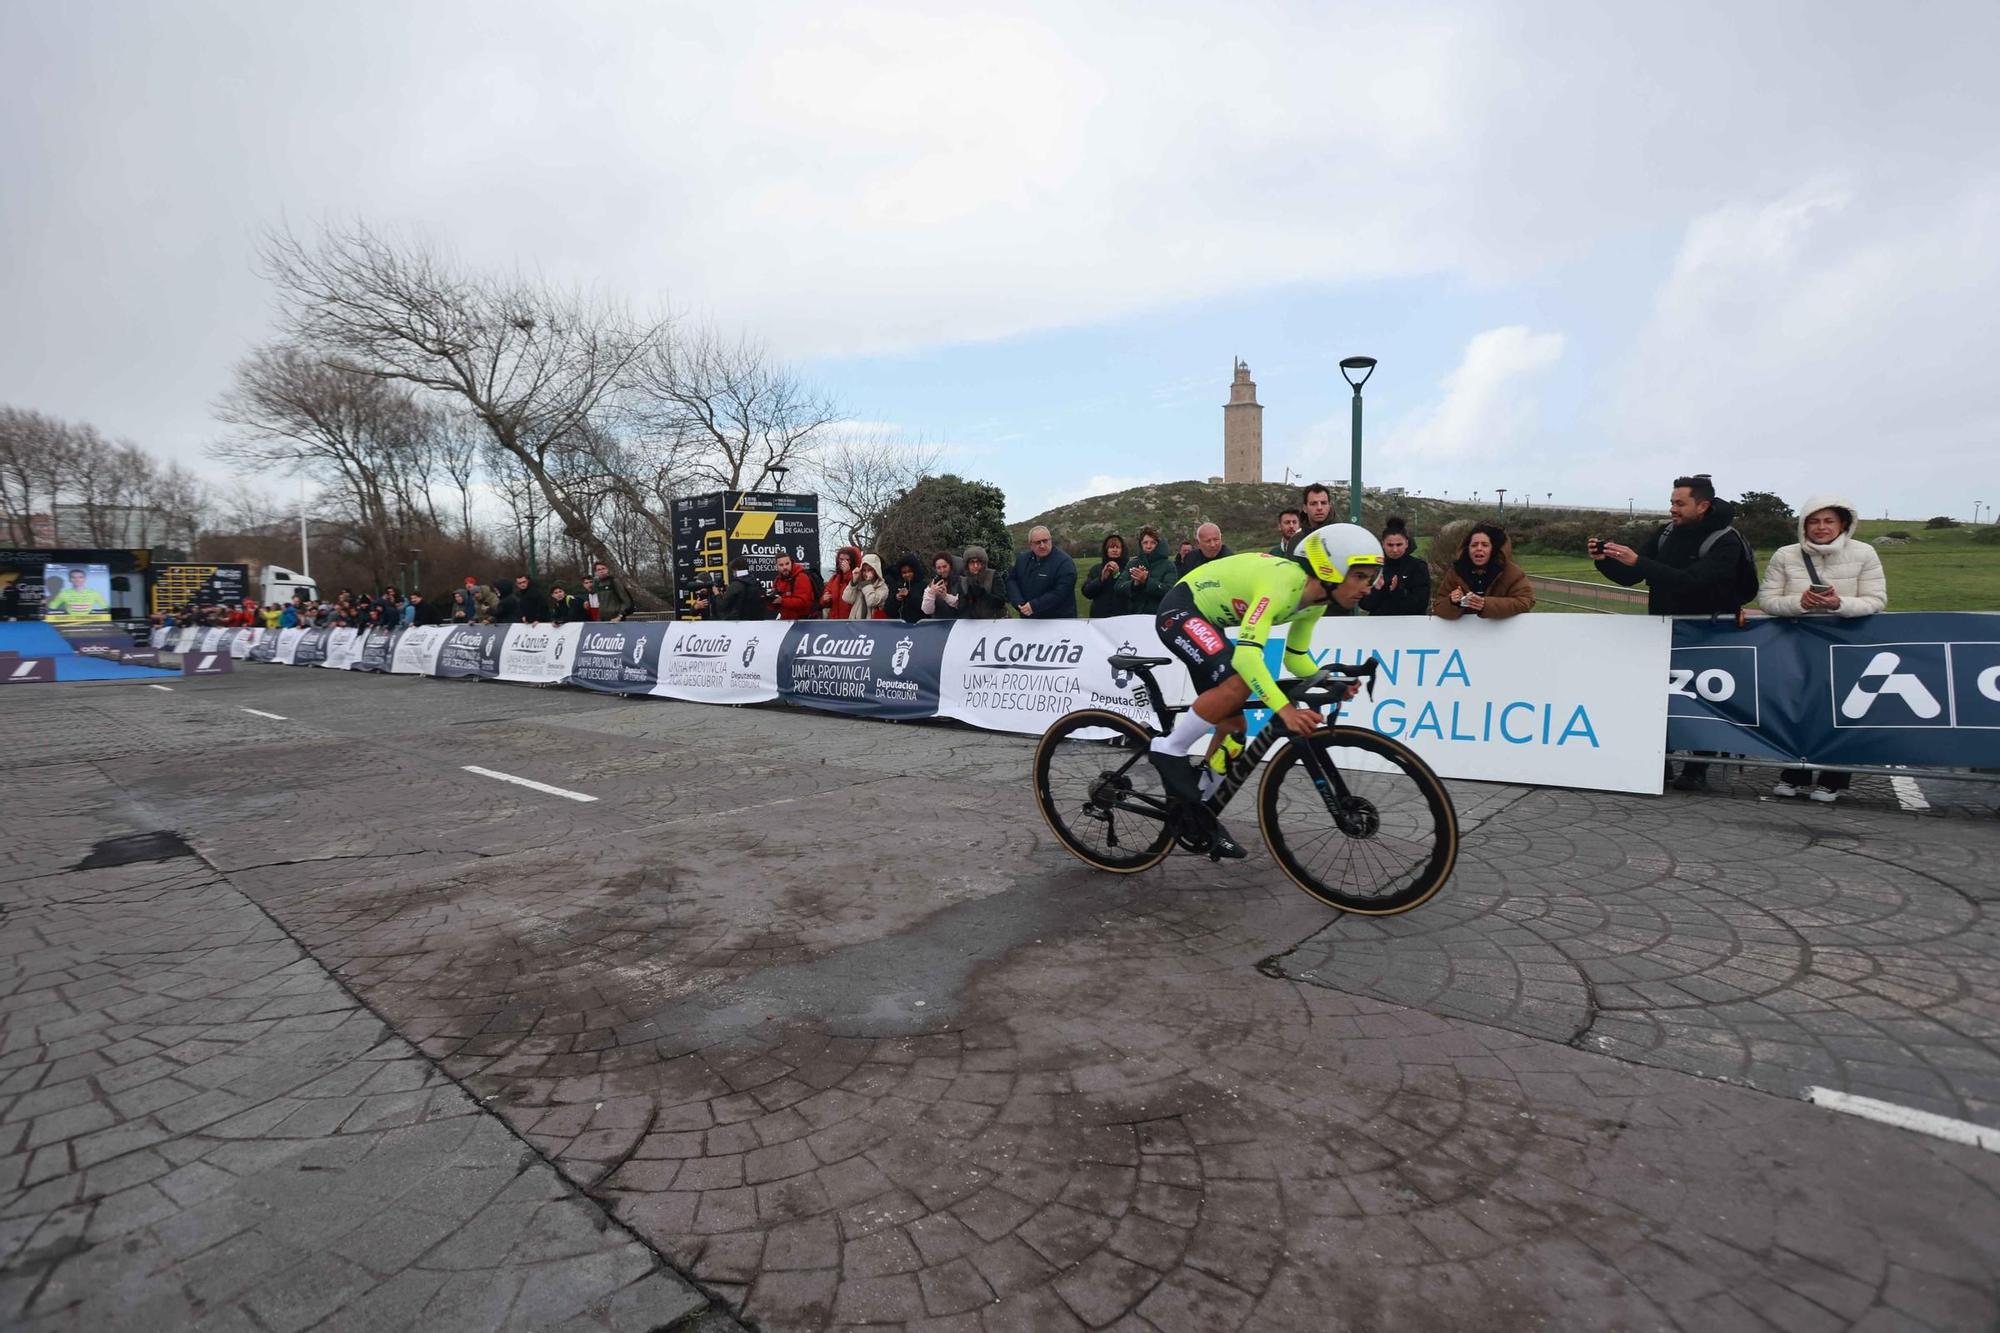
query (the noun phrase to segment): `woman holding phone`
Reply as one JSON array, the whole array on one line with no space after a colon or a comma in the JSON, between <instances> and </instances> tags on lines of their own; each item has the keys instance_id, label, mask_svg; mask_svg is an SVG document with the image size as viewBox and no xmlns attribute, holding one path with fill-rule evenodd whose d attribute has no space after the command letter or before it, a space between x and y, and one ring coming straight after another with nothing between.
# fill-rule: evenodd
<instances>
[{"instance_id":1,"label":"woman holding phone","mask_svg":"<svg viewBox=\"0 0 2000 1333\"><path fill-rule=\"evenodd\" d=\"M1886 581L1880 558L1872 546L1853 537L1857 514L1853 504L1835 495L1817 495L1807 499L1798 522L1799 542L1779 548L1770 559L1756 600L1767 615L1792 617L1827 615L1849 618L1876 614L1886 606ZM1772 793L1787 798L1805 791L1816 801L1832 803L1849 784L1851 774L1823 769L1816 778L1809 769L1786 769Z\"/></svg>"}]
</instances>

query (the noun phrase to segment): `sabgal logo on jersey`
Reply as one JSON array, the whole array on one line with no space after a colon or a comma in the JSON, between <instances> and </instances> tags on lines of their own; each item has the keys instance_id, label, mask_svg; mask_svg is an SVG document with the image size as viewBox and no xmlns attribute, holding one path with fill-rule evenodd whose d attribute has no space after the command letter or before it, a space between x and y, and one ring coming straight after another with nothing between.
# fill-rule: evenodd
<instances>
[{"instance_id":1,"label":"sabgal logo on jersey","mask_svg":"<svg viewBox=\"0 0 2000 1333\"><path fill-rule=\"evenodd\" d=\"M1247 616L1245 620L1255 620L1261 618L1270 606L1270 597L1262 597Z\"/></svg>"}]
</instances>

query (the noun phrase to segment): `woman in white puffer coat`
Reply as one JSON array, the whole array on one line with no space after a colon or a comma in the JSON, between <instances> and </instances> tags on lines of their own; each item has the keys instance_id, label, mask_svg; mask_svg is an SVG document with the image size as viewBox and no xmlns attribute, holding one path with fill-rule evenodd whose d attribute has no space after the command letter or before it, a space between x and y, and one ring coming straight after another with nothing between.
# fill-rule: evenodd
<instances>
[{"instance_id":1,"label":"woman in white puffer coat","mask_svg":"<svg viewBox=\"0 0 2000 1333\"><path fill-rule=\"evenodd\" d=\"M1852 536L1857 514L1854 505L1839 496L1823 494L1810 497L1801 508L1798 543L1782 547L1772 555L1760 588L1757 605L1768 615L1794 617L1826 615L1848 618L1875 614L1886 607L1886 581L1880 558L1872 546ZM1786 769L1772 793L1787 798L1809 788L1812 799L1830 803L1849 785L1850 773L1821 770L1816 786L1811 769Z\"/></svg>"}]
</instances>

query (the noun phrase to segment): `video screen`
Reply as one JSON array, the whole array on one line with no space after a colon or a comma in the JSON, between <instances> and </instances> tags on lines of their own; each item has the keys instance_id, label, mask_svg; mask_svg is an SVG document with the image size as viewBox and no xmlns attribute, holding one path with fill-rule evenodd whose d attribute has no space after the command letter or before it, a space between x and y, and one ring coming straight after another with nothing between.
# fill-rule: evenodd
<instances>
[{"instance_id":1,"label":"video screen","mask_svg":"<svg viewBox=\"0 0 2000 1333\"><path fill-rule=\"evenodd\" d=\"M112 601L109 566L104 564L72 564L48 563L43 571L46 594L42 615L46 622L60 625L110 622Z\"/></svg>"}]
</instances>

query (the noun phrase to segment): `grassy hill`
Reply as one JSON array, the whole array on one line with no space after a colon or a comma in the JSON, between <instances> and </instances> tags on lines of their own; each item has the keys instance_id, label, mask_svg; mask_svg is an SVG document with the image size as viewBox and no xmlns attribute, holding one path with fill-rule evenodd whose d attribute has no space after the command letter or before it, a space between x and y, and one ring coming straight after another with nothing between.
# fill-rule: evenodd
<instances>
[{"instance_id":1,"label":"grassy hill","mask_svg":"<svg viewBox=\"0 0 2000 1333\"><path fill-rule=\"evenodd\" d=\"M1299 486L1273 483L1239 484L1208 483L1189 480L1144 486L1061 505L1010 527L1017 549L1025 549L1025 533L1036 524L1048 526L1059 544L1079 558L1097 551L1105 534L1116 530L1132 542L1141 526L1150 523L1161 532L1171 551L1203 521L1217 522L1232 550L1266 549L1276 541L1276 515L1285 508L1299 505ZM1365 492L1362 521L1374 530L1392 513L1404 516L1423 545L1452 520L1493 517L1495 506L1409 496L1391 497ZM1506 520L1510 530L1518 526L1557 522L1615 526L1620 518L1585 511L1510 507ZM1338 487L1333 492L1335 518L1345 520L1347 493Z\"/></svg>"}]
</instances>

